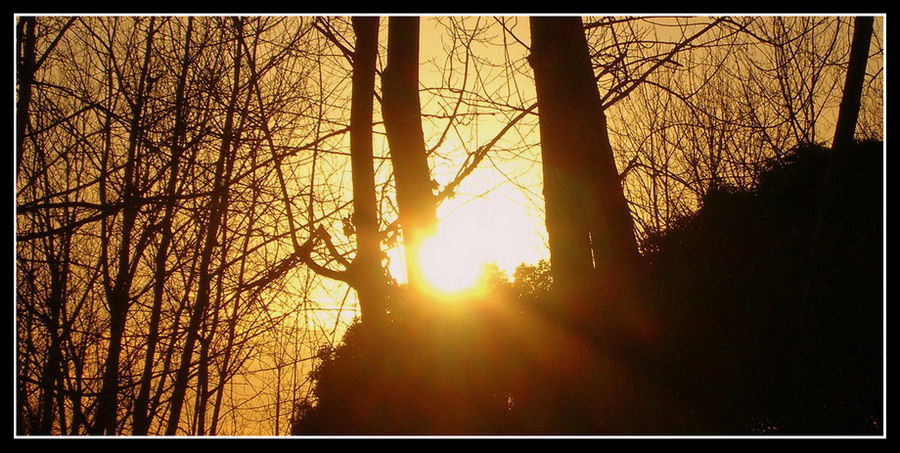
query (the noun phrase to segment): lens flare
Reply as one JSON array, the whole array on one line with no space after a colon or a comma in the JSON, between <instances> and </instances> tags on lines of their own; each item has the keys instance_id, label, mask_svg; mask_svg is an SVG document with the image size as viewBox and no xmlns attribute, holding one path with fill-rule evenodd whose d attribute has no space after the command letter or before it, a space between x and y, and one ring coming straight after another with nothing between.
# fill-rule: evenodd
<instances>
[{"instance_id":1,"label":"lens flare","mask_svg":"<svg viewBox=\"0 0 900 453\"><path fill-rule=\"evenodd\" d=\"M457 234L440 230L437 234L424 241L419 250L419 263L422 268L422 273L426 282L433 290L446 295L461 294L476 288L484 261L473 245Z\"/></svg>"}]
</instances>

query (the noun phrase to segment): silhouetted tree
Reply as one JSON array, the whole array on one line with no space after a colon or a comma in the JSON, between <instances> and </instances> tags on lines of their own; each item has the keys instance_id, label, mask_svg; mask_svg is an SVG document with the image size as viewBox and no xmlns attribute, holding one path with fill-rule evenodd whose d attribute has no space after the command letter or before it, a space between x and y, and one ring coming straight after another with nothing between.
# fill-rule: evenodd
<instances>
[{"instance_id":1,"label":"silhouetted tree","mask_svg":"<svg viewBox=\"0 0 900 453\"><path fill-rule=\"evenodd\" d=\"M203 243L199 266L197 290L190 314L189 322L185 332L186 338L173 384L171 403L165 433L173 436L177 431L188 383L195 345L200 337L200 329L210 303L212 282L215 274L211 268L215 247L219 246L222 223L228 192L226 184L230 179L234 160L233 156L239 136L234 125L238 113L244 50L242 46L243 23L241 19L234 19L234 31L236 35L232 66L233 75L231 92L228 98L225 114L222 139L220 143L218 157L215 163L215 171L213 182L213 198L210 203L207 222L204 226Z\"/></svg>"},{"instance_id":2,"label":"silhouetted tree","mask_svg":"<svg viewBox=\"0 0 900 453\"><path fill-rule=\"evenodd\" d=\"M419 18L390 18L381 92L377 94L379 21L375 18L20 17L17 24L16 419L19 434L283 434L289 406L301 413L298 433L601 433L664 429L668 432L878 432L880 425L880 242L878 145L867 144L844 153L787 152L798 141L826 141L821 123L840 98L845 69L865 59L863 82L858 137L879 134L879 22L874 22L872 54L850 53L847 17L753 18L534 18L530 72L516 18L435 18L444 46L419 66ZM465 180L487 165L538 163L534 127L540 125L547 217L553 265L523 266L509 283L496 267L489 269L490 292L443 306L389 282L380 251L400 230L407 245L410 287L420 284L415 248L434 227L437 205L474 188ZM655 239L644 243L660 297L645 301L634 237L651 232ZM338 345L352 303L355 288L363 317ZM390 156L377 152L379 94ZM438 69L441 81L419 80L419 67ZM540 184L503 175L525 191ZM502 58L478 52L492 44L504 50ZM822 178L820 164L833 161L833 178ZM538 102L523 81L534 74ZM646 302L663 323L640 312ZM315 364L312 386L304 373Z\"/></svg>"},{"instance_id":3,"label":"silhouetted tree","mask_svg":"<svg viewBox=\"0 0 900 453\"><path fill-rule=\"evenodd\" d=\"M143 370L141 375L140 386L134 405L132 431L133 435L146 435L149 429L150 419L148 412L157 345L159 341L160 319L162 315L167 268L167 261L173 237L172 225L176 204L174 198L165 204L163 218L160 222L160 242L156 251L153 287L153 300L147 334L147 343ZM171 142L171 160L166 192L169 196L175 198L177 191L177 182L180 175L182 155L184 151L186 130L185 118L186 114L185 99L188 72L190 65L193 18L188 18L182 62L175 91L174 120Z\"/></svg>"},{"instance_id":4,"label":"silhouetted tree","mask_svg":"<svg viewBox=\"0 0 900 453\"><path fill-rule=\"evenodd\" d=\"M35 56L35 33L36 19L32 17L22 17L17 23L17 65L16 70L17 82L16 119L16 169L18 175L23 155L23 144L29 118L29 108L31 100L31 88L34 76Z\"/></svg>"},{"instance_id":5,"label":"silhouetted tree","mask_svg":"<svg viewBox=\"0 0 900 453\"><path fill-rule=\"evenodd\" d=\"M750 189L768 159L785 153L798 144L831 142L834 134L833 120L842 96L853 18L836 16L740 17L692 17L663 19L643 17L589 19L589 40L600 87L611 86L604 97L611 135L627 197L640 236L696 209L700 198L717 184ZM872 45L867 64L858 136L877 139L881 129L881 74L880 22L876 19Z\"/></svg>"},{"instance_id":6,"label":"silhouetted tree","mask_svg":"<svg viewBox=\"0 0 900 453\"><path fill-rule=\"evenodd\" d=\"M192 319L203 263L209 280L208 301L200 319L185 383L193 421L179 420L179 432L210 433L242 429L228 414L240 403L229 391L228 382L258 364L251 359L289 318L305 311L308 301L273 316L260 316L284 298L270 296L277 283L306 272L284 265L285 257L271 250L286 237L272 221L280 207L270 188L277 175L266 153L271 136L276 144L290 131L292 146L274 149L278 160L302 160L294 156L314 145L297 145L295 131L309 131L285 119L310 99L299 89L310 66L284 64L309 42L304 19L249 20L244 39L280 43L274 53L259 52L269 44L240 51L259 65L255 78L242 71L240 105L230 134L224 128L233 80L231 76L234 47L239 43L231 19L36 17L34 26L35 44L32 93L17 180L17 368L18 426L21 434L158 433L165 430L164 413L172 401L173 379ZM208 260L202 259L212 205L222 210L220 228ZM229 158L235 170L216 181L215 172L221 140L233 140ZM302 359L283 361L285 374L302 373ZM297 340L295 353L309 347Z\"/></svg>"},{"instance_id":7,"label":"silhouetted tree","mask_svg":"<svg viewBox=\"0 0 900 453\"><path fill-rule=\"evenodd\" d=\"M379 323L385 315L385 279L381 264L381 254L377 203L375 186L372 135L373 102L375 91L375 67L378 50L378 33L379 19L375 17L353 17L352 21L356 39L356 45L353 56L352 95L350 135L351 143L351 166L353 186L353 224L357 241L357 255L352 264L353 282L359 298L362 320Z\"/></svg>"},{"instance_id":8,"label":"silhouetted tree","mask_svg":"<svg viewBox=\"0 0 900 453\"><path fill-rule=\"evenodd\" d=\"M388 29L387 65L382 74L382 112L394 170L400 226L403 232L408 282L413 288L421 284L421 270L416 257L423 238L434 231L436 208L426 156L419 98L419 17L389 17Z\"/></svg>"},{"instance_id":9,"label":"silhouetted tree","mask_svg":"<svg viewBox=\"0 0 900 453\"><path fill-rule=\"evenodd\" d=\"M861 98L866 72L866 66L869 59L869 50L873 28L874 17L856 17L854 23L854 30L846 78L833 140L833 148L843 148L849 146L853 140L860 108Z\"/></svg>"},{"instance_id":10,"label":"silhouetted tree","mask_svg":"<svg viewBox=\"0 0 900 453\"><path fill-rule=\"evenodd\" d=\"M116 273L113 281L107 284L106 288L110 319L109 324L110 336L104 370L103 379L93 424L90 434L115 434L117 422L120 362L128 314L132 302L131 290L134 277L134 262L138 260L141 253L143 238L139 241L135 241L135 225L140 207L138 199L141 189L138 182L138 158L143 138L145 106L152 86L150 68L153 38L158 30L154 17L150 19L146 32L145 45L137 88L131 103L127 158L125 165L121 202L123 206L121 239L119 243Z\"/></svg>"},{"instance_id":11,"label":"silhouetted tree","mask_svg":"<svg viewBox=\"0 0 900 453\"><path fill-rule=\"evenodd\" d=\"M573 323L586 323L595 328L601 325L600 314L630 295L627 286L638 270L638 253L629 209L622 190L607 132L605 115L593 73L581 19L576 17L531 18L532 44L531 64L534 70L539 112L547 228L549 237L554 289Z\"/></svg>"}]
</instances>

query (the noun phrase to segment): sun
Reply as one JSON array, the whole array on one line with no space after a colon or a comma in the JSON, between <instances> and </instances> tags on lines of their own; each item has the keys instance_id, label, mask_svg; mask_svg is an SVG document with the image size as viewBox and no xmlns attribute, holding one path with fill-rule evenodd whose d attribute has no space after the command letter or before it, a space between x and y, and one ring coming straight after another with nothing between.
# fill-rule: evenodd
<instances>
[{"instance_id":1,"label":"sun","mask_svg":"<svg viewBox=\"0 0 900 453\"><path fill-rule=\"evenodd\" d=\"M406 258L412 258L418 271L420 289L443 301L458 301L471 296L483 296L488 289L485 273L490 264L510 277L520 264L534 264L549 257L545 242L546 231L542 212L534 207L517 186L505 183L504 176L489 168L477 170L470 175L459 190L462 195L444 200L438 207L436 228L432 235L421 240L412 257L405 257L405 248L402 244L387 250L389 271L399 284L407 284ZM524 177L518 177L520 185L529 181Z\"/></svg>"},{"instance_id":2,"label":"sun","mask_svg":"<svg viewBox=\"0 0 900 453\"><path fill-rule=\"evenodd\" d=\"M460 296L479 290L479 278L482 274L483 268L489 258L484 255L484 250L478 238L478 232L472 227L442 223L435 234L423 241L418 251L418 262L420 266L424 282L431 291L443 296Z\"/></svg>"}]
</instances>

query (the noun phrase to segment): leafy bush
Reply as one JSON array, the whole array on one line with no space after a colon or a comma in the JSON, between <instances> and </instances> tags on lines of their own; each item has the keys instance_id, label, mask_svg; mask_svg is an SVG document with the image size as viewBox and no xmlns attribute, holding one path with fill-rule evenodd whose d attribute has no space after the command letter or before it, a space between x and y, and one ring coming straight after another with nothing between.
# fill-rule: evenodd
<instances>
[{"instance_id":1,"label":"leafy bush","mask_svg":"<svg viewBox=\"0 0 900 453\"><path fill-rule=\"evenodd\" d=\"M799 148L782 160L774 161L760 177L756 190L746 192L722 190L708 194L700 210L666 231L649 236L646 246L652 279L660 289L654 301L669 329L666 343L645 362L667 380L671 392L683 394L711 419L701 429L723 432L870 433L881 430L882 398L882 143L869 141L847 150L832 150L810 146Z\"/></svg>"},{"instance_id":2,"label":"leafy bush","mask_svg":"<svg viewBox=\"0 0 900 453\"><path fill-rule=\"evenodd\" d=\"M882 429L883 248L882 143L866 142L844 151L805 146L769 166L752 192L721 188L706 195L701 208L669 229L649 235L645 242L649 308L661 321L659 341L619 350L607 346L601 354L578 338L571 338L554 318L549 264L517 268L512 282L494 269L491 294L482 300L460 301L463 308L441 305L399 289L392 295L392 323L379 331L359 323L349 329L340 347L323 350L314 374L315 399L297 406L294 433L357 434L661 433L880 433Z\"/></svg>"}]
</instances>

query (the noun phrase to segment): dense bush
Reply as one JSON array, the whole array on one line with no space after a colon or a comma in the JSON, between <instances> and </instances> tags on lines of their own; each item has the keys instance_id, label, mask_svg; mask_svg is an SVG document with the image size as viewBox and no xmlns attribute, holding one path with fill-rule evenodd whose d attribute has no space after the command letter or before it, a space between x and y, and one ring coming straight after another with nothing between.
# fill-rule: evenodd
<instances>
[{"instance_id":1,"label":"dense bush","mask_svg":"<svg viewBox=\"0 0 900 453\"><path fill-rule=\"evenodd\" d=\"M721 190L706 195L701 209L669 230L651 236L645 244L652 280L660 291L653 300L670 331L665 342L645 363L665 378L671 389L695 403L696 410L710 418L697 428L721 432L871 433L881 430L882 380L882 278L883 264L882 143L869 141L847 150L831 150L810 146L799 148L782 160L776 161L761 175L756 189L749 192Z\"/></svg>"},{"instance_id":2,"label":"dense bush","mask_svg":"<svg viewBox=\"0 0 900 453\"><path fill-rule=\"evenodd\" d=\"M868 142L845 151L806 146L771 164L751 192L722 188L705 195L701 209L666 231L650 234L644 243L648 307L660 321L655 341L621 350L595 348L567 335L554 317L547 264L519 269L512 284L498 278L493 295L448 307L418 299L401 303L409 296L398 290L392 302L397 309L388 328L376 331L362 324L351 327L340 347L322 351L320 364L314 373L315 399L297 407L294 433L363 434L646 433L734 433L869 434L882 432L883 240L882 143ZM413 312L398 309L412 306L437 307Z\"/></svg>"},{"instance_id":3,"label":"dense bush","mask_svg":"<svg viewBox=\"0 0 900 453\"><path fill-rule=\"evenodd\" d=\"M439 302L417 299L415 303L432 305L430 310L393 316L387 328L377 329L359 322L349 328L341 346L320 352L320 364L313 373L315 406L310 401L299 407L294 428L294 434L488 434L510 432L513 428L511 381L516 368L514 349L508 339L514 334L501 328L497 314L471 307L442 307Z\"/></svg>"}]
</instances>

